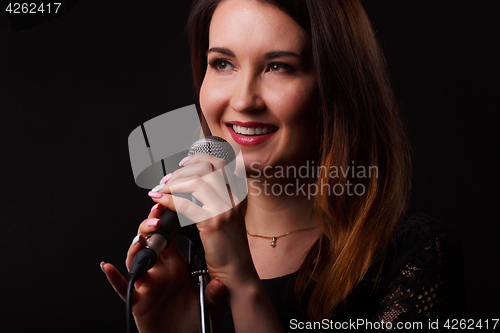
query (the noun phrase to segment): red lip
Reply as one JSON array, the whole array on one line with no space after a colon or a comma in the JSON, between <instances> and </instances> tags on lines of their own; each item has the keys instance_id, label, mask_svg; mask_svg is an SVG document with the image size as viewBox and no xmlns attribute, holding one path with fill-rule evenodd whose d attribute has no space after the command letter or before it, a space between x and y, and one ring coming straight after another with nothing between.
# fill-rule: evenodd
<instances>
[{"instance_id":1,"label":"red lip","mask_svg":"<svg viewBox=\"0 0 500 333\"><path fill-rule=\"evenodd\" d=\"M241 126L250 127L256 127L260 126L265 127L277 127L275 126L253 122L232 122L227 124L228 129L232 137L237 144L248 146L256 145L261 143L267 140L273 136L277 131L265 135L253 136L247 136L236 133L233 129L233 124ZM249 124L255 124L253 125L247 125Z\"/></svg>"}]
</instances>

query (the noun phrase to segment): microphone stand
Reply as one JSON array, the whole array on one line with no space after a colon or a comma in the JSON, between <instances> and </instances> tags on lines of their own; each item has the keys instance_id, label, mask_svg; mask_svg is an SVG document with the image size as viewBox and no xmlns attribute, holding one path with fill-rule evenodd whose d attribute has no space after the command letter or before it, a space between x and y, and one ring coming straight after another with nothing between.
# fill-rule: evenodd
<instances>
[{"instance_id":1,"label":"microphone stand","mask_svg":"<svg viewBox=\"0 0 500 333\"><path fill-rule=\"evenodd\" d=\"M200 333L212 333L212 324L209 309L208 301L205 295L205 290L208 283L209 276L206 264L204 249L196 225L192 224L192 225L187 226L180 229L179 233L183 235L188 239L189 247L187 255L187 261L192 275L196 277L199 288L199 295L198 299L199 307L199 317Z\"/></svg>"}]
</instances>

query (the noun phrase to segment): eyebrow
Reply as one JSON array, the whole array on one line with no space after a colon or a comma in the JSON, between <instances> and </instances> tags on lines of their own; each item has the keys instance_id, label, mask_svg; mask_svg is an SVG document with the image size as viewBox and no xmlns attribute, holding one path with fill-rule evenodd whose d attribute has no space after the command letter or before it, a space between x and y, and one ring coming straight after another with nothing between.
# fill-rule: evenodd
<instances>
[{"instance_id":1,"label":"eyebrow","mask_svg":"<svg viewBox=\"0 0 500 333\"><path fill-rule=\"evenodd\" d=\"M298 58L302 57L298 54L294 52L288 51L275 51L273 52L269 52L264 55L265 60L266 59L271 59L280 57L285 56L293 56ZM231 57L235 57L234 53L230 50L226 48L219 48L215 47L217 48L209 48L205 54L206 56L211 52L216 52L221 53L227 55Z\"/></svg>"}]
</instances>

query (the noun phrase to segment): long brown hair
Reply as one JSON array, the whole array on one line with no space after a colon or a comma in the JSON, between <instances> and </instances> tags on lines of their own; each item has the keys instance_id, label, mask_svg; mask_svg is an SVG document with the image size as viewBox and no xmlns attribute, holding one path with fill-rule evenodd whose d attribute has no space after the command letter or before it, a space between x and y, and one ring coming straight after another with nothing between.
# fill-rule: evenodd
<instances>
[{"instance_id":1,"label":"long brown hair","mask_svg":"<svg viewBox=\"0 0 500 333\"><path fill-rule=\"evenodd\" d=\"M298 299L302 298L307 290L312 290L307 307L310 318L317 320L330 317L334 309L346 299L372 267L381 267L384 251L406 210L410 189L411 168L409 146L398 106L392 88L384 56L375 37L369 18L358 0L259 0L275 5L295 20L310 36L314 63L319 84L320 132L320 149L318 165L343 170L357 166L376 167L376 173L368 177L360 177L348 171L347 177L332 177L326 172L322 172L315 180L318 188L346 188L351 184L363 184L363 194L349 195L345 192L341 195L318 194L314 200L315 209L322 233L319 239L311 249L299 270L295 283L295 292ZM195 0L192 6L188 23L194 84L197 102L207 65L205 52L208 48L209 27L212 15L220 0ZM207 131L206 122L198 106L201 118Z\"/></svg>"}]
</instances>

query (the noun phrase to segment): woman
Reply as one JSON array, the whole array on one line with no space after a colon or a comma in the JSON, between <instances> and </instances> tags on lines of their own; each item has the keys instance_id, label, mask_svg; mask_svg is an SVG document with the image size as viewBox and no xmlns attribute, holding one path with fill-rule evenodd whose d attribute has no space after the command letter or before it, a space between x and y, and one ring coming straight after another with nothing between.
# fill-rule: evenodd
<instances>
[{"instance_id":1,"label":"woman","mask_svg":"<svg viewBox=\"0 0 500 333\"><path fill-rule=\"evenodd\" d=\"M129 250L126 263L129 268L134 255L145 244L144 237L158 228L158 218L164 206L190 217L208 216L197 224L206 253L207 266L212 280L207 287L207 295L213 305L212 313L217 324L224 315L218 330L242 332L279 332L299 328L319 328L315 321L332 328L344 327L348 320L366 319L368 328L397 329L397 321L422 321L461 313L451 295L458 296L460 265L447 257L455 249L452 240L435 222L420 215L404 219L411 181L408 145L383 58L364 10L358 1L348 0L325 1L291 0L196 0L191 10L189 22L193 76L205 133L219 136L241 147L248 180L248 198L232 210L215 194L215 188L199 177L209 173L219 161L201 153L181 161L182 168L162 180L165 185L159 192L149 192L157 204L139 228L139 236ZM172 245L149 272L136 283L134 315L140 332L197 332L196 288L176 247ZM102 264L103 269L117 292L124 297L127 282L111 264ZM171 192L191 193L204 204L203 208L180 198L174 206ZM301 169L314 170L307 174L285 172ZM210 212L225 210L222 214L210 218Z\"/></svg>"}]
</instances>

